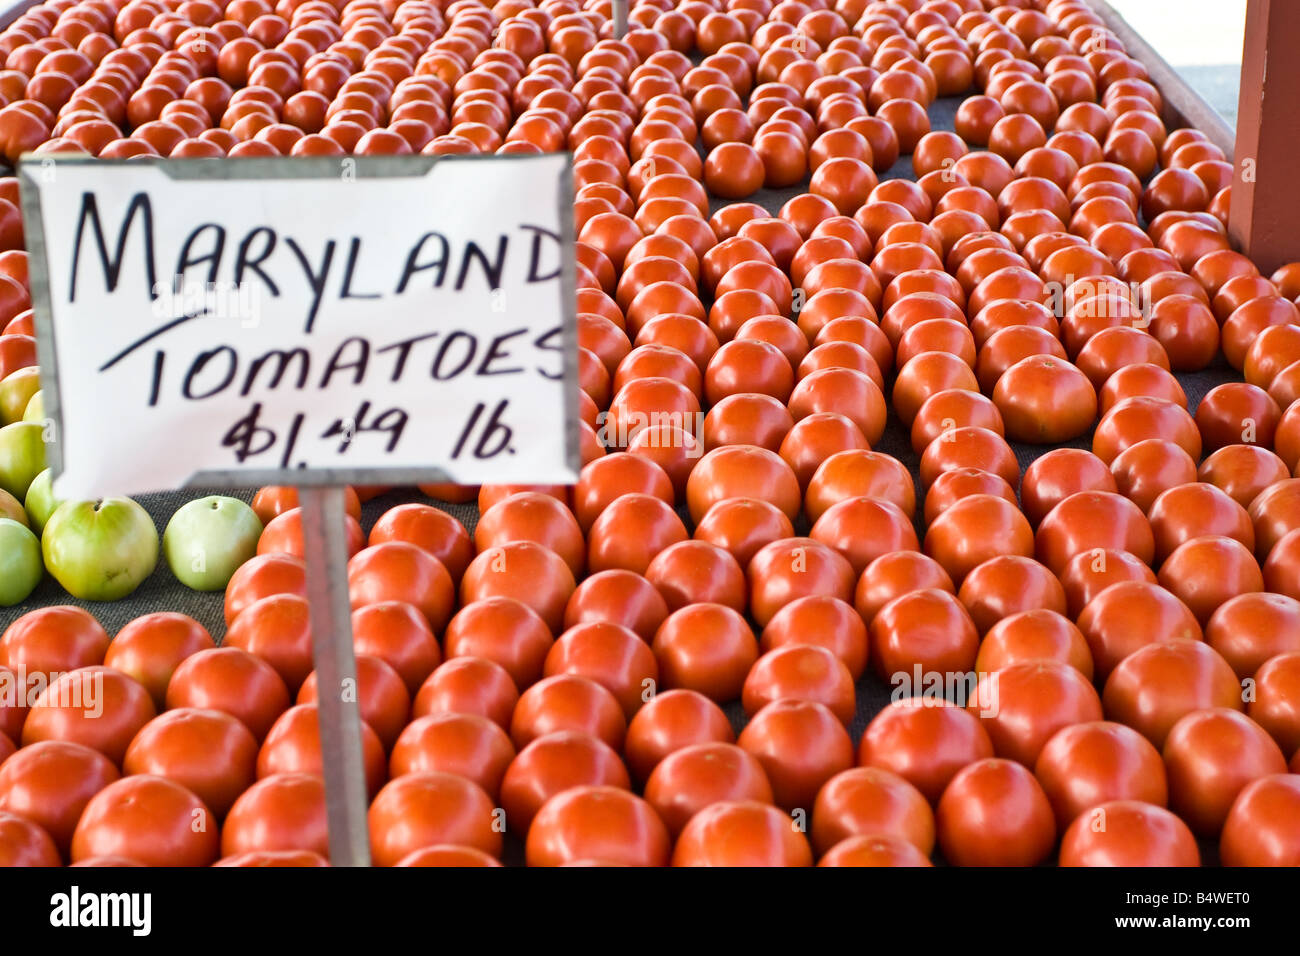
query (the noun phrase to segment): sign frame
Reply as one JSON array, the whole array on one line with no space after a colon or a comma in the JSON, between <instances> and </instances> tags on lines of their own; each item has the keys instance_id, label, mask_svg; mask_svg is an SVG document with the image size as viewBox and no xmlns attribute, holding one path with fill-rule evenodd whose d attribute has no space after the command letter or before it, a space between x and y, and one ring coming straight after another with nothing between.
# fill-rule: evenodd
<instances>
[{"instance_id":1,"label":"sign frame","mask_svg":"<svg viewBox=\"0 0 1300 956\"><path fill-rule=\"evenodd\" d=\"M31 181L32 176L62 166L113 167L147 165L176 181L264 180L271 189L276 180L339 180L345 172L357 179L410 178L428 175L438 163L526 162L537 159L535 154L407 156L277 157L174 159L165 158L107 159L65 154L25 154L17 169L28 250L40 249L29 257L29 281L46 422L53 424L55 440L46 444L47 463L56 479L63 470L63 454L59 440L64 433L49 275L46 269L47 242L41 213L40 190ZM305 468L213 469L193 472L178 488L203 487L238 488L268 485L323 487L342 485L410 485L453 482L456 478L441 467L329 467ZM579 423L580 419L576 308L576 257L562 256L559 283L565 426L564 458L575 480L581 467ZM572 249L576 238L573 215L572 154L563 153L564 161L558 191L558 218L561 249Z\"/></svg>"}]
</instances>

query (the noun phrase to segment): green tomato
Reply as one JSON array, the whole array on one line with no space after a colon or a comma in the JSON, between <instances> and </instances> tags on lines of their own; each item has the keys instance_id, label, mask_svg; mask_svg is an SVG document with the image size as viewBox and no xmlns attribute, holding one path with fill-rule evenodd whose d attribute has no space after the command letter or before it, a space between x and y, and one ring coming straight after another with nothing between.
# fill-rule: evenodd
<instances>
[{"instance_id":1,"label":"green tomato","mask_svg":"<svg viewBox=\"0 0 1300 956\"><path fill-rule=\"evenodd\" d=\"M8 518L0 518L0 606L11 607L25 600L40 582L44 571L40 542L28 527Z\"/></svg>"},{"instance_id":2,"label":"green tomato","mask_svg":"<svg viewBox=\"0 0 1300 956\"><path fill-rule=\"evenodd\" d=\"M6 491L0 488L0 518L9 518L29 528L30 522L21 502Z\"/></svg>"},{"instance_id":3,"label":"green tomato","mask_svg":"<svg viewBox=\"0 0 1300 956\"><path fill-rule=\"evenodd\" d=\"M38 367L32 366L16 370L0 381L0 426L22 420L31 399L41 388Z\"/></svg>"},{"instance_id":4,"label":"green tomato","mask_svg":"<svg viewBox=\"0 0 1300 956\"><path fill-rule=\"evenodd\" d=\"M23 421L43 424L46 420L43 397L43 390L39 390L31 396L22 415Z\"/></svg>"},{"instance_id":5,"label":"green tomato","mask_svg":"<svg viewBox=\"0 0 1300 956\"><path fill-rule=\"evenodd\" d=\"M45 525L42 537L42 547L46 568L71 595L82 600L115 601L132 593L157 565L159 546L158 536L152 517L133 499L119 497L90 501L67 501L57 507Z\"/></svg>"},{"instance_id":6,"label":"green tomato","mask_svg":"<svg viewBox=\"0 0 1300 956\"><path fill-rule=\"evenodd\" d=\"M52 469L46 468L34 479L29 487L25 500L25 507L30 525L37 534L41 534L50 517L62 501L54 497L52 485Z\"/></svg>"},{"instance_id":7,"label":"green tomato","mask_svg":"<svg viewBox=\"0 0 1300 956\"><path fill-rule=\"evenodd\" d=\"M197 591L223 590L238 567L254 556L262 530L262 524L250 506L234 497L211 496L192 501L177 510L167 525L163 538L163 549L169 567L180 582Z\"/></svg>"},{"instance_id":8,"label":"green tomato","mask_svg":"<svg viewBox=\"0 0 1300 956\"><path fill-rule=\"evenodd\" d=\"M24 498L32 481L45 467L45 446L43 425L30 422L16 422L0 428L0 486L18 498Z\"/></svg>"}]
</instances>

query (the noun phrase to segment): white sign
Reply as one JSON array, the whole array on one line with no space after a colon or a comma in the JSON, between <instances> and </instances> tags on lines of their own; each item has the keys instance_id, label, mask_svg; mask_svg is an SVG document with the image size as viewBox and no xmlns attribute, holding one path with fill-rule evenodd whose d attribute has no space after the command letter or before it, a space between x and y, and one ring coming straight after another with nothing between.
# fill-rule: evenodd
<instances>
[{"instance_id":1,"label":"white sign","mask_svg":"<svg viewBox=\"0 0 1300 956\"><path fill-rule=\"evenodd\" d=\"M578 464L570 161L565 155L490 157L107 161L41 157L23 161L21 175L45 405L56 441L49 449L59 497L88 498L200 484L387 484L419 481L564 483L576 480Z\"/></svg>"}]
</instances>

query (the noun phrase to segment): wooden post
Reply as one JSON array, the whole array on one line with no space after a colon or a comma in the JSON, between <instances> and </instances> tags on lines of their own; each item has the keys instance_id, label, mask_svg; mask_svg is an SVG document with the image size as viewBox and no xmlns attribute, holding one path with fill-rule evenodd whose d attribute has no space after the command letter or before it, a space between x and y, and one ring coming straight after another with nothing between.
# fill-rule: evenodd
<instances>
[{"instance_id":1,"label":"wooden post","mask_svg":"<svg viewBox=\"0 0 1300 956\"><path fill-rule=\"evenodd\" d=\"M1248 0L1241 78L1229 230L1234 241L1267 276L1283 264L1300 259L1300 174L1297 170L1297 151L1300 147L1300 73L1294 53L1300 41L1300 4L1292 0Z\"/></svg>"}]
</instances>

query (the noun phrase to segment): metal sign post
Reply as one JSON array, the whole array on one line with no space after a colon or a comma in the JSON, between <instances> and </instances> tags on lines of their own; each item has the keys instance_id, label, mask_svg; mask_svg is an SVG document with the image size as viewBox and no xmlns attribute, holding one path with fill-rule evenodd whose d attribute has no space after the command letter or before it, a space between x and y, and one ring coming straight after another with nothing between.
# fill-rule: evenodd
<instances>
[{"instance_id":1,"label":"metal sign post","mask_svg":"<svg viewBox=\"0 0 1300 956\"><path fill-rule=\"evenodd\" d=\"M627 0L612 0L613 34L615 38L621 38L626 35L628 28L628 4Z\"/></svg>"},{"instance_id":2,"label":"metal sign post","mask_svg":"<svg viewBox=\"0 0 1300 956\"><path fill-rule=\"evenodd\" d=\"M320 741L326 792L331 864L338 866L370 866L367 814L368 799L362 750L355 656L352 638L350 605L346 585L345 500L343 486L299 489L306 564L306 582L316 674Z\"/></svg>"}]
</instances>

